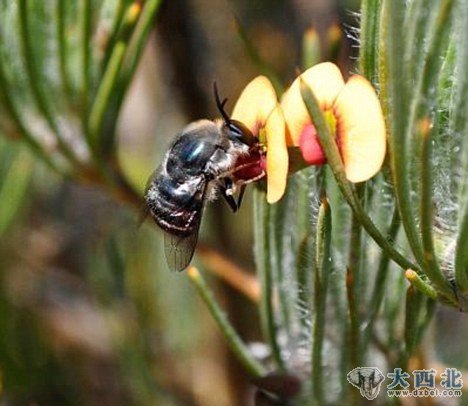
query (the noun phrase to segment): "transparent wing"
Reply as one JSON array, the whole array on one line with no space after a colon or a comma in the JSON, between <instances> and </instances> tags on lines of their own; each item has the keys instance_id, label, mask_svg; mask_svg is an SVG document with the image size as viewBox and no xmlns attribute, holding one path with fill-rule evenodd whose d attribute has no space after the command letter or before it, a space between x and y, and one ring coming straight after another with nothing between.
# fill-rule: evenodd
<instances>
[{"instance_id":1,"label":"transparent wing","mask_svg":"<svg viewBox=\"0 0 468 406\"><path fill-rule=\"evenodd\" d=\"M208 184L207 182L203 182L200 186L202 187L201 196L198 201L198 204L190 206L190 209L194 214L192 218L193 224L191 228L192 232L186 236L182 236L164 231L164 244L166 261L170 270L173 271L183 271L189 265L194 253L197 244L200 225L204 209L206 192Z\"/></svg>"},{"instance_id":2,"label":"transparent wing","mask_svg":"<svg viewBox=\"0 0 468 406\"><path fill-rule=\"evenodd\" d=\"M182 237L164 232L164 241L165 255L168 266L171 271L182 271L187 268L193 256L197 244L198 236L198 231L199 223L196 232L186 237Z\"/></svg>"}]
</instances>

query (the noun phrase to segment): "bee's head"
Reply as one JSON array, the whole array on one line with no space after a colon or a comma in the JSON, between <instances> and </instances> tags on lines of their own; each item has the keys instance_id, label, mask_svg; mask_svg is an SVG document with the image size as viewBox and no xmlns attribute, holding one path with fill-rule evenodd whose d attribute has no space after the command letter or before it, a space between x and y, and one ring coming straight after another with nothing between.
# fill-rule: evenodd
<instances>
[{"instance_id":1,"label":"bee's head","mask_svg":"<svg viewBox=\"0 0 468 406\"><path fill-rule=\"evenodd\" d=\"M235 120L231 119L224 109L224 107L227 101L227 97L221 101L219 95L216 83L215 81L214 86L214 92L216 104L219 111L224 121L224 124L229 133L230 138L238 140L243 143L249 146L249 147L255 145L258 141L257 137L254 136L250 130L242 122Z\"/></svg>"}]
</instances>

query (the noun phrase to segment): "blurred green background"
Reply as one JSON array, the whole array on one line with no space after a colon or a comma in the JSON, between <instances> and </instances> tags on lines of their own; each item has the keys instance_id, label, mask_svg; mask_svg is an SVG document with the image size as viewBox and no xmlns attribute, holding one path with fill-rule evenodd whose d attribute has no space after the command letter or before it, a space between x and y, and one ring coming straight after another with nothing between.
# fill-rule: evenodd
<instances>
[{"instance_id":1,"label":"blurred green background","mask_svg":"<svg viewBox=\"0 0 468 406\"><path fill-rule=\"evenodd\" d=\"M59 0L44 2L1 0L0 39L2 66L0 126L0 403L4 404L76 405L250 405L253 389L247 377L231 354L211 318L184 274L169 273L165 265L160 232L149 222L139 227L141 207L129 203L102 182L73 176L66 180L49 169L20 139L18 121L13 119L8 104L12 99L25 125L51 149L55 149L41 97L53 100L51 112L68 145L85 160L87 154L80 125L81 110L91 109L86 90L97 88L102 76L99 68L106 65L106 47L99 48L100 41L106 41L106 27L112 26L114 8L132 3L106 0L66 2ZM216 79L222 95L229 98L229 110L246 83L265 69L272 69L285 84L293 79L302 59L302 38L306 30L314 26L325 46L330 26L339 25L343 35L337 59L344 72L350 71L357 53L356 30L359 23L359 1L245 0L163 0L151 19L149 35L128 89L113 94L112 101L125 94L123 105L115 108L113 116L104 121L104 126L116 128L116 152L121 170L140 194L173 136L192 120L217 117L211 86ZM251 196L249 192L241 211L234 216L222 201L211 204L205 214L201 239L204 254L194 260L201 268L215 268L224 260L244 274L253 275ZM440 309L425 344L430 350L427 355L436 363L468 369L467 339L468 320L453 310ZM245 293L215 276L209 280L234 326L247 342L261 341L256 305ZM67 97L61 80L62 66L57 56L58 7L64 3L67 50L67 67L71 97ZM21 37L21 7L29 7L28 22L34 43L35 73L30 70ZM88 52L87 68L82 69L80 24L88 24L92 48L103 52ZM247 290L255 289L255 280L248 279Z\"/></svg>"}]
</instances>

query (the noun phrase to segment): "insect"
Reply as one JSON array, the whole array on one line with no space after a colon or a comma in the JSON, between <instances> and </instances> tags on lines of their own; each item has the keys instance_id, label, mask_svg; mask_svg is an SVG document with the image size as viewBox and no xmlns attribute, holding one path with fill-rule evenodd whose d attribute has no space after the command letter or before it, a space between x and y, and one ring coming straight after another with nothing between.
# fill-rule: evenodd
<instances>
[{"instance_id":1,"label":"insect","mask_svg":"<svg viewBox=\"0 0 468 406\"><path fill-rule=\"evenodd\" d=\"M237 211L241 204L246 184L265 177L265 155L257 137L241 122L231 119L224 109L227 99L221 102L215 83L214 90L216 104L222 118L213 121L204 119L191 123L177 135L167 151L161 164L151 177L145 195L147 209L157 224L164 232L165 255L169 268L174 271L184 270L191 261L197 242L204 207L207 201L212 201L221 196L226 200L233 212ZM239 191L237 201L233 196Z\"/></svg>"}]
</instances>

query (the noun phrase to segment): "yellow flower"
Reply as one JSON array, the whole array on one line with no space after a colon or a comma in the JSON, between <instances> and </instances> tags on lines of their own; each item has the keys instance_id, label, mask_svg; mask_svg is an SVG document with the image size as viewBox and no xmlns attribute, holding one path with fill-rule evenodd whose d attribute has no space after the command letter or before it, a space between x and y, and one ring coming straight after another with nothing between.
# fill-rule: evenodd
<instances>
[{"instance_id":1,"label":"yellow flower","mask_svg":"<svg viewBox=\"0 0 468 406\"><path fill-rule=\"evenodd\" d=\"M337 143L342 157L347 178L352 182L361 182L369 179L379 171L386 153L386 134L383 116L379 102L372 85L364 78L355 74L345 83L337 66L328 62L316 65L301 74L284 94L279 105L276 94L269 80L263 76L259 76L247 85L236 104L232 118L243 122L260 140L266 146L267 200L271 203L278 201L284 193L288 172L288 146L300 147L304 161L310 165L319 165L327 162L315 128L311 120L301 96L300 87L301 79L310 87L318 101Z\"/></svg>"},{"instance_id":2,"label":"yellow flower","mask_svg":"<svg viewBox=\"0 0 468 406\"><path fill-rule=\"evenodd\" d=\"M279 200L285 192L288 170L288 155L285 136L286 132L284 118L274 89L270 81L265 76L258 76L248 84L241 94L234 108L231 118L240 121L250 129L255 136L259 137L261 143L265 145L267 150L266 161L267 185L267 202L273 203Z\"/></svg>"},{"instance_id":3,"label":"yellow flower","mask_svg":"<svg viewBox=\"0 0 468 406\"><path fill-rule=\"evenodd\" d=\"M313 91L336 139L343 161L347 178L352 182L361 182L369 179L379 171L384 159L386 151L386 136L384 120L379 101L371 84L362 76L354 75L345 83L341 74L336 65L328 62L316 65L300 75L282 97L281 104L287 124L291 144L300 147L305 161L311 164L317 164L324 163L326 159L320 145L316 131L311 121L301 96L300 89L300 82L301 78Z\"/></svg>"}]
</instances>

